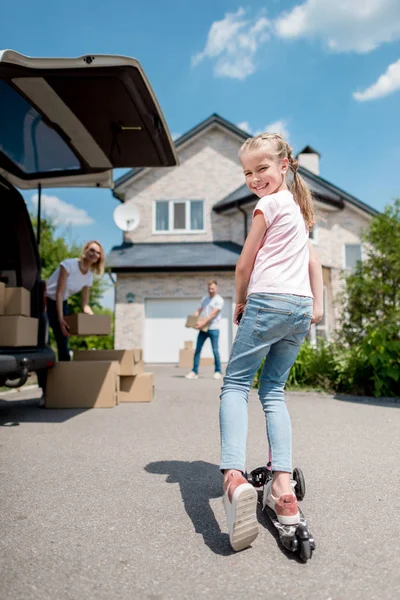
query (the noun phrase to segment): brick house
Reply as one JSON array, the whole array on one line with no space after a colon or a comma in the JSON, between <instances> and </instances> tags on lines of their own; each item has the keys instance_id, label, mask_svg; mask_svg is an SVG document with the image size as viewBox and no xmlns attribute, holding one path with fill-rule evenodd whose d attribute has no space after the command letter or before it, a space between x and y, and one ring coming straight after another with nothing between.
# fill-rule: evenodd
<instances>
[{"instance_id":1,"label":"brick house","mask_svg":"<svg viewBox=\"0 0 400 600\"><path fill-rule=\"evenodd\" d=\"M235 330L232 320L235 294L234 271L257 199L246 187L238 156L239 147L249 135L221 117L214 114L179 138L175 143L181 166L168 169L154 168L134 169L116 181L114 195L121 201L134 203L140 211L140 225L134 232L124 233L123 244L112 249L106 262L116 276L115 348L143 347L146 363L176 363L184 340L195 340L196 331L184 327L185 317L196 310L205 291L208 278L216 279L225 302L221 327L220 348L222 361L227 362ZM325 317L314 334L328 336L334 330L339 308L333 301L340 288L340 275L344 267L351 268L361 256L360 234L377 211L319 176L319 153L308 146L299 154L300 172L314 193L319 220L311 235L323 266L325 289ZM211 346L204 349L211 357Z\"/></svg>"}]
</instances>

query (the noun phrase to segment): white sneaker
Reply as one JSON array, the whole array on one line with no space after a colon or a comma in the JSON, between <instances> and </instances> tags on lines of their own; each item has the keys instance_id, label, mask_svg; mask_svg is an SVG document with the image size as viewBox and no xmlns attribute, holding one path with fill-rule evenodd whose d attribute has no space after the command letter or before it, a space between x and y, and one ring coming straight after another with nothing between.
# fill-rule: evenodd
<instances>
[{"instance_id":1,"label":"white sneaker","mask_svg":"<svg viewBox=\"0 0 400 600\"><path fill-rule=\"evenodd\" d=\"M224 493L223 498L223 503L227 519L230 542L232 547L236 552L244 549L251 545L258 535L257 508L257 493L254 487L241 475L233 478Z\"/></svg>"},{"instance_id":2,"label":"white sneaker","mask_svg":"<svg viewBox=\"0 0 400 600\"><path fill-rule=\"evenodd\" d=\"M217 380L222 379L222 374L219 372L215 372L213 376L215 380L216 379Z\"/></svg>"},{"instance_id":3,"label":"white sneaker","mask_svg":"<svg viewBox=\"0 0 400 600\"><path fill-rule=\"evenodd\" d=\"M198 375L194 372L193 371L191 372L186 375L185 374L185 378L190 379L198 379Z\"/></svg>"},{"instance_id":4,"label":"white sneaker","mask_svg":"<svg viewBox=\"0 0 400 600\"><path fill-rule=\"evenodd\" d=\"M298 508L297 499L294 493L290 494L285 494L276 499L272 493L272 479L264 486L263 495L263 507L268 506L276 515L279 522L284 525L297 525L300 521L300 514Z\"/></svg>"}]
</instances>

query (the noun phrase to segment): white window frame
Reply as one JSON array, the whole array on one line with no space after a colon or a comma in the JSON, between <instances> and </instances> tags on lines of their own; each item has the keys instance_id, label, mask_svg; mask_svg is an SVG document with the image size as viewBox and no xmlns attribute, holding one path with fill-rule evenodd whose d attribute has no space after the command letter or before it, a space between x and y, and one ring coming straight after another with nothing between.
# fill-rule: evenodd
<instances>
[{"instance_id":1,"label":"white window frame","mask_svg":"<svg viewBox=\"0 0 400 600\"><path fill-rule=\"evenodd\" d=\"M205 201L201 198L190 198L192 199L178 200L180 199L171 200L158 199L153 201L153 235L171 235L188 234L193 235L206 233L206 229L198 230L194 230L190 229L190 224L191 210L190 205L191 201L203 201L203 223L205 226L205 220L206 216L205 211ZM168 202L169 206L168 205L169 230L156 230L156 212L157 202ZM185 229L173 229L174 219L174 204L186 204L185 211Z\"/></svg>"},{"instance_id":2,"label":"white window frame","mask_svg":"<svg viewBox=\"0 0 400 600\"><path fill-rule=\"evenodd\" d=\"M346 262L346 246L360 246L361 250L360 254L361 256L361 263L364 259L364 253L363 246L361 242L345 242L343 246L343 266L344 270L349 271L351 270L351 267L347 267Z\"/></svg>"}]
</instances>

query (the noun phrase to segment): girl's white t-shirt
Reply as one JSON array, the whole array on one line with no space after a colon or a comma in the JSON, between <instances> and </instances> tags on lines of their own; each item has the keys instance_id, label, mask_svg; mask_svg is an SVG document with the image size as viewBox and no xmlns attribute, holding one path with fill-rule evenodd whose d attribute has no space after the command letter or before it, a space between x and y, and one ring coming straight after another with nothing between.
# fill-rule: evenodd
<instances>
[{"instance_id":1,"label":"girl's white t-shirt","mask_svg":"<svg viewBox=\"0 0 400 600\"><path fill-rule=\"evenodd\" d=\"M80 291L86 286L91 286L93 282L93 275L90 270L85 274L82 273L79 266L79 261L76 257L63 260L57 268L48 279L47 283L46 296L55 301L59 274L60 272L60 266L64 267L68 274L63 300L67 299L71 296Z\"/></svg>"},{"instance_id":2,"label":"girl's white t-shirt","mask_svg":"<svg viewBox=\"0 0 400 600\"><path fill-rule=\"evenodd\" d=\"M257 210L262 212L266 221L267 230L261 247L257 254L248 289L248 295L255 293L266 293L289 294L313 297L310 284L309 273L309 251L308 244L309 234L299 206L289 190L284 190L261 198L254 209L253 216Z\"/></svg>"}]
</instances>

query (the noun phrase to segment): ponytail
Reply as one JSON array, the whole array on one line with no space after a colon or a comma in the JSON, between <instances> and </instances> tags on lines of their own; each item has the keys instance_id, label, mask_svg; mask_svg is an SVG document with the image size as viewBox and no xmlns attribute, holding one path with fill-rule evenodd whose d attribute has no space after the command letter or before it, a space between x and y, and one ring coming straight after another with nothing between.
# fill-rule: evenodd
<instances>
[{"instance_id":1,"label":"ponytail","mask_svg":"<svg viewBox=\"0 0 400 600\"><path fill-rule=\"evenodd\" d=\"M304 220L309 231L316 223L313 199L311 191L304 180L298 172L299 163L297 159L293 158L291 149L289 145L290 151L288 155L290 169L293 171L293 180L290 186L290 190L295 200L299 206Z\"/></svg>"}]
</instances>

